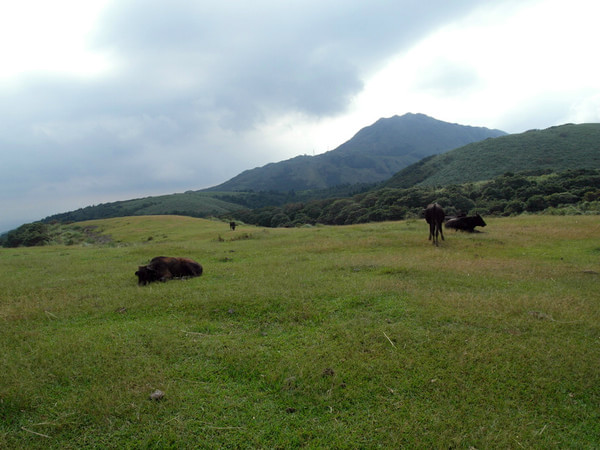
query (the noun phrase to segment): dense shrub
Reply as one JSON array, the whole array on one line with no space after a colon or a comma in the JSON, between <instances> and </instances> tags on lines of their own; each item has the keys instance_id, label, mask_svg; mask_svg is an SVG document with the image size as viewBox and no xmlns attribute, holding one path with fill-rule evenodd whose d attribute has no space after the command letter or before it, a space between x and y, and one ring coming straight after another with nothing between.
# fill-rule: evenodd
<instances>
[{"instance_id":1,"label":"dense shrub","mask_svg":"<svg viewBox=\"0 0 600 450\"><path fill-rule=\"evenodd\" d=\"M3 240L3 247L38 246L43 245L51 241L48 232L49 225L39 222L34 222L36 223L25 224L7 234Z\"/></svg>"},{"instance_id":2,"label":"dense shrub","mask_svg":"<svg viewBox=\"0 0 600 450\"><path fill-rule=\"evenodd\" d=\"M94 227L88 226L84 227L73 224L62 224L58 222L48 223L35 222L33 223L25 224L16 229L9 232L0 237L0 245L3 247L23 247L40 246L50 244L72 245L84 243L109 243L111 240L110 236L102 235L97 232Z\"/></svg>"},{"instance_id":3,"label":"dense shrub","mask_svg":"<svg viewBox=\"0 0 600 450\"><path fill-rule=\"evenodd\" d=\"M510 201L504 205L504 214L509 215L516 215L521 213L525 210L526 206L525 203L520 200L516 199L518 200L514 200Z\"/></svg>"},{"instance_id":4,"label":"dense shrub","mask_svg":"<svg viewBox=\"0 0 600 450\"><path fill-rule=\"evenodd\" d=\"M547 204L547 203L542 195L534 195L527 200L526 205L526 210L530 212L536 212L544 210L548 205Z\"/></svg>"},{"instance_id":5,"label":"dense shrub","mask_svg":"<svg viewBox=\"0 0 600 450\"><path fill-rule=\"evenodd\" d=\"M448 215L479 213L483 215L509 216L525 212L536 213L547 211L553 214L586 214L597 213L600 196L600 170L570 170L560 173L550 173L543 171L536 175L507 173L492 180L480 183L469 183L436 188L416 186L407 189L387 188L358 194L348 198L329 199L290 204L277 208L264 208L254 211L242 211L234 215L245 222L265 226L284 226L320 223L334 225L352 224L373 221L397 220L421 216L422 209L434 200L442 204Z\"/></svg>"}]
</instances>

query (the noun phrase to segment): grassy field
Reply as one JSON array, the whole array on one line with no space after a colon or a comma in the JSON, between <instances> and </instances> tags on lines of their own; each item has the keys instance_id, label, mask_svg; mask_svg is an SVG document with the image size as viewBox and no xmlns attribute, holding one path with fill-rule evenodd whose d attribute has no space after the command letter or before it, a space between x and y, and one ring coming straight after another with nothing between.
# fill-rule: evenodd
<instances>
[{"instance_id":1,"label":"grassy field","mask_svg":"<svg viewBox=\"0 0 600 450\"><path fill-rule=\"evenodd\" d=\"M0 448L319 448L598 448L600 444L600 217L526 216L489 220L484 232L472 234L449 232L437 249L428 241L425 221L405 221L337 227L270 229L242 226L233 232L222 222L171 216L118 218L93 223L113 241L104 245L0 249ZM192 257L204 265L203 277L137 287L134 271L157 255ZM155 389L165 392L162 401L148 399Z\"/></svg>"}]
</instances>

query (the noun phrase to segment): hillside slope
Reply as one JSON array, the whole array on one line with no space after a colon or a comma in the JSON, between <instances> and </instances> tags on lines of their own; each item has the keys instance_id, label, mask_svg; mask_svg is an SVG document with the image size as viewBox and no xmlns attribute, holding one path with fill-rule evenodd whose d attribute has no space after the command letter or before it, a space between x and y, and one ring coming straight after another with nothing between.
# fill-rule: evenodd
<instances>
[{"instance_id":1,"label":"hillside slope","mask_svg":"<svg viewBox=\"0 0 600 450\"><path fill-rule=\"evenodd\" d=\"M195 217L207 217L213 215L219 215L243 208L242 205L221 200L214 193L187 191L189 192L113 202L91 206L68 212L57 214L45 218L44 222L58 221L63 222L75 222L87 220L102 219L129 216L154 215L181 215Z\"/></svg>"},{"instance_id":2,"label":"hillside slope","mask_svg":"<svg viewBox=\"0 0 600 450\"><path fill-rule=\"evenodd\" d=\"M600 124L568 124L541 130L534 130L519 134L509 135L470 144L442 154L431 156L401 170L385 183L385 187L398 188L405 188L416 185L440 185L457 184L491 179L506 172L515 172L549 170L560 171L570 169L593 169L600 168Z\"/></svg>"},{"instance_id":3,"label":"hillside slope","mask_svg":"<svg viewBox=\"0 0 600 450\"><path fill-rule=\"evenodd\" d=\"M505 135L503 131L453 124L437 120L422 114L406 114L378 120L372 125L362 129L351 139L337 148L321 155L313 156L300 156L284 161L245 171L225 183L208 189L210 191L241 191L245 190L264 191L280 191L322 189L343 184L372 183L383 181L401 169L430 155L438 154L467 144L485 139Z\"/></svg>"}]
</instances>

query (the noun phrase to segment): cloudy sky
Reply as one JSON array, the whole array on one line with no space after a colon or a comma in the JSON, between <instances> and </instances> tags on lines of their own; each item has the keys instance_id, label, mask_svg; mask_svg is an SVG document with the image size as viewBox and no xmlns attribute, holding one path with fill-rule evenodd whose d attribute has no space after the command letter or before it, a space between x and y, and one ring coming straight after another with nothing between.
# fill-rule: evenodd
<instances>
[{"instance_id":1,"label":"cloudy sky","mask_svg":"<svg viewBox=\"0 0 600 450\"><path fill-rule=\"evenodd\" d=\"M303 154L319 154L334 148L377 119L412 112L455 123L501 129L513 133L565 123L600 122L600 60L598 56L600 3L589 0L313 0L85 0L21 0L0 5L0 232L55 214L94 204L199 189L220 184L244 170Z\"/></svg>"}]
</instances>

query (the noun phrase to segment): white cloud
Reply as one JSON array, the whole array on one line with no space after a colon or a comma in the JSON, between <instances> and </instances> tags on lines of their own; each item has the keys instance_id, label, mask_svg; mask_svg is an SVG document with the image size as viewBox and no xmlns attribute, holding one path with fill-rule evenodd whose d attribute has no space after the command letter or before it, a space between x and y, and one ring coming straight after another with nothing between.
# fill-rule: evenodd
<instances>
[{"instance_id":1,"label":"white cloud","mask_svg":"<svg viewBox=\"0 0 600 450\"><path fill-rule=\"evenodd\" d=\"M85 76L98 75L110 69L110 62L106 56L92 51L85 44L88 36L101 9L106 6L108 0L54 0L50 2L30 0L20 0L16 2L3 2L0 11L0 80L14 79L16 76L37 71Z\"/></svg>"},{"instance_id":2,"label":"white cloud","mask_svg":"<svg viewBox=\"0 0 600 450\"><path fill-rule=\"evenodd\" d=\"M594 25L600 6L584 1L568 3L557 1L500 3L495 7L487 6L479 8L461 19L448 23L417 43L408 50L392 58L384 68L369 79L363 91L356 97L351 114L367 124L379 117L397 114L405 111L422 112L443 120L519 132L531 128L543 128L556 124L555 120L563 119L575 122L599 120L593 109L600 86L600 60L593 57L596 42L600 42L600 28Z\"/></svg>"},{"instance_id":3,"label":"white cloud","mask_svg":"<svg viewBox=\"0 0 600 450\"><path fill-rule=\"evenodd\" d=\"M581 100L572 104L567 117L571 119L574 123L593 122L600 122L600 92L599 94L588 96L582 96Z\"/></svg>"}]
</instances>

